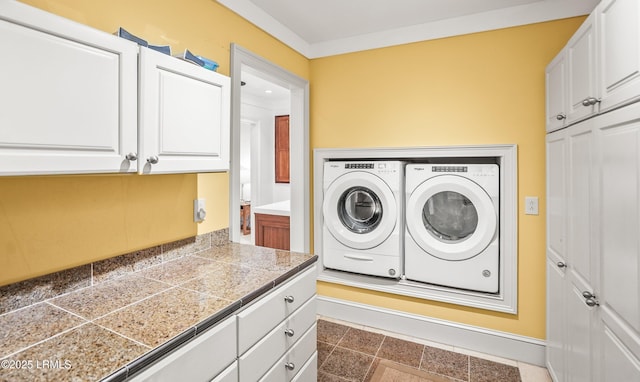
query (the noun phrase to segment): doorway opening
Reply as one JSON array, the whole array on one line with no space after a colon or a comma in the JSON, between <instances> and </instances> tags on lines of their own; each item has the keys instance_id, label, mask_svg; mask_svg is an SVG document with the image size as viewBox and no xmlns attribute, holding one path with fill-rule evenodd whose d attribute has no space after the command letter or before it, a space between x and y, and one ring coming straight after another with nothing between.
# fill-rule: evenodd
<instances>
[{"instance_id":1,"label":"doorway opening","mask_svg":"<svg viewBox=\"0 0 640 382\"><path fill-rule=\"evenodd\" d=\"M290 250L300 252L310 252L310 206L309 111L309 87L307 81L233 43L231 49L231 143L230 184L230 241L254 244L255 230L250 229L255 221L254 212L262 207L276 204L278 208L286 205L290 218ZM274 158L274 116L289 114L290 180L288 184L275 183L275 166L270 166ZM273 96L269 98L260 95L266 90L271 90Z\"/></svg>"}]
</instances>

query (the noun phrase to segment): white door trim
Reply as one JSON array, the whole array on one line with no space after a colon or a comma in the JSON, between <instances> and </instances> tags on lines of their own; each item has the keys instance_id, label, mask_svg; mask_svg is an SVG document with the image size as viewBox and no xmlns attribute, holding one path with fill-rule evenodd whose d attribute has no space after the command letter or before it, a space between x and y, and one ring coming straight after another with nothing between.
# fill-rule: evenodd
<instances>
[{"instance_id":1,"label":"white door trim","mask_svg":"<svg viewBox=\"0 0 640 382\"><path fill-rule=\"evenodd\" d=\"M309 86L308 81L276 65L232 42L231 52L231 154L229 180L230 200L229 222L230 241L239 242L240 238L240 135L241 113L241 71L247 69L257 73L263 78L289 89L291 93L290 128L290 140L295 143L290 145L290 185L291 189L290 234L290 247L292 251L303 252L310 252L310 185L309 130Z\"/></svg>"}]
</instances>

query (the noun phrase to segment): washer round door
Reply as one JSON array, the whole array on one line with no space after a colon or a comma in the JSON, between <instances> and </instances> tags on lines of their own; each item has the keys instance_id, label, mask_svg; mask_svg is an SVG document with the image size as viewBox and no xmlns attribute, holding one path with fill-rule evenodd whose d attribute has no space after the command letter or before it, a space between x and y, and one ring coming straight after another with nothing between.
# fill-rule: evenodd
<instances>
[{"instance_id":1,"label":"washer round door","mask_svg":"<svg viewBox=\"0 0 640 382\"><path fill-rule=\"evenodd\" d=\"M491 242L495 236L497 225L497 212L489 195L477 184L469 179L455 175L441 175L429 179L419 185L411 194L407 201L406 218L407 229L414 240L423 250L433 256L446 260L455 261L469 259L481 253Z\"/></svg>"},{"instance_id":2,"label":"washer round door","mask_svg":"<svg viewBox=\"0 0 640 382\"><path fill-rule=\"evenodd\" d=\"M391 189L381 178L367 172L356 171L344 174L332 182L326 190L323 205L324 223L334 238L346 246L355 249L369 249L377 246L384 242L393 231L397 223L397 207L395 197Z\"/></svg>"}]
</instances>

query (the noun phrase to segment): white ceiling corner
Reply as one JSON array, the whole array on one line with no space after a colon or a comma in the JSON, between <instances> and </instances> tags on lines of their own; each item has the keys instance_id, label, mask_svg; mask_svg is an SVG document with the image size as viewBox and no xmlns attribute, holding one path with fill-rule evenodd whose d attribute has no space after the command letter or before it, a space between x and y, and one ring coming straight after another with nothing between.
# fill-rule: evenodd
<instances>
[{"instance_id":1,"label":"white ceiling corner","mask_svg":"<svg viewBox=\"0 0 640 382\"><path fill-rule=\"evenodd\" d=\"M377 0L266 0L216 0L222 4L308 58L315 58L433 39L529 24L589 14L600 0Z\"/></svg>"}]
</instances>

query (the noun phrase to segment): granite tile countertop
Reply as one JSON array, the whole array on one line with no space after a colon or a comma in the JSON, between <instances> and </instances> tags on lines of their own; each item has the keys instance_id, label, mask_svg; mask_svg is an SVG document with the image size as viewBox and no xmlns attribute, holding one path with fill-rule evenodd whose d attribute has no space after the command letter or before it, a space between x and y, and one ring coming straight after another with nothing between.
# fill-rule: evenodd
<instances>
[{"instance_id":1,"label":"granite tile countertop","mask_svg":"<svg viewBox=\"0 0 640 382\"><path fill-rule=\"evenodd\" d=\"M195 334L197 328L217 322L315 262L317 257L311 255L231 243L203 251L133 273L4 314L0 316L0 381L97 381L119 372L123 372L158 352L158 348L175 342L177 336L184 338Z\"/></svg>"}]
</instances>

